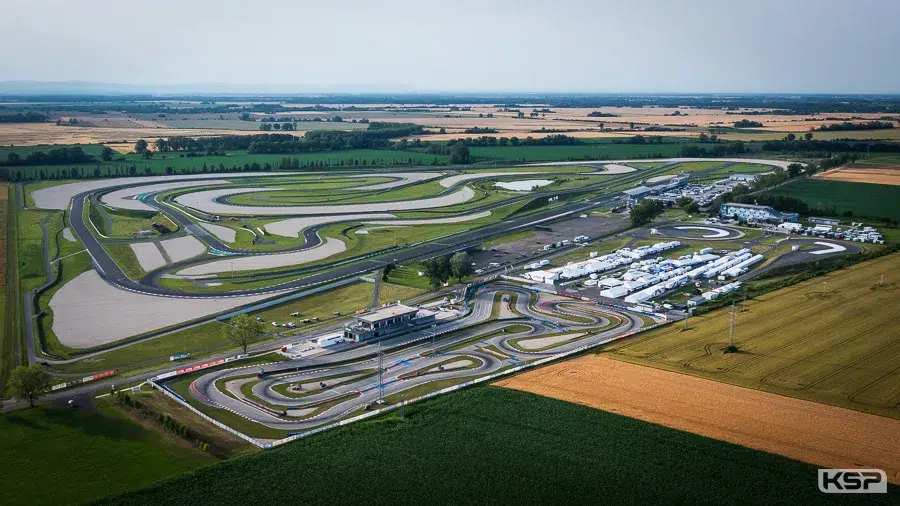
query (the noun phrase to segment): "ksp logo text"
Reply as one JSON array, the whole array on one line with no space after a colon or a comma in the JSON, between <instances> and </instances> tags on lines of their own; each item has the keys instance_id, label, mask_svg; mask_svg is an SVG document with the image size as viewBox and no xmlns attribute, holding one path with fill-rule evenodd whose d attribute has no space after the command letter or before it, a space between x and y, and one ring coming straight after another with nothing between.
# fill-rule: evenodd
<instances>
[{"instance_id":1,"label":"ksp logo text","mask_svg":"<svg viewBox=\"0 0 900 506\"><path fill-rule=\"evenodd\" d=\"M887 493L887 486L886 473L879 469L818 469L818 486L820 491L826 493Z\"/></svg>"}]
</instances>

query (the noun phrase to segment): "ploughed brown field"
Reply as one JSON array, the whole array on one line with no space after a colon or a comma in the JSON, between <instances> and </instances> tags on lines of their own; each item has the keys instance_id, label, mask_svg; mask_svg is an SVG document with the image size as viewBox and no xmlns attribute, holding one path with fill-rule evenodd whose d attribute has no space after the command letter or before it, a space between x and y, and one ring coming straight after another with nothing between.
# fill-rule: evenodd
<instances>
[{"instance_id":1,"label":"ploughed brown field","mask_svg":"<svg viewBox=\"0 0 900 506\"><path fill-rule=\"evenodd\" d=\"M818 174L814 177L821 179L851 182L871 183L889 185L900 185L900 167L848 167L832 170Z\"/></svg>"},{"instance_id":2,"label":"ploughed brown field","mask_svg":"<svg viewBox=\"0 0 900 506\"><path fill-rule=\"evenodd\" d=\"M828 468L879 468L885 470L891 483L900 483L900 420L893 419L740 387L696 377L623 362L600 356L591 355L537 369L500 381L496 385L577 403L783 456Z\"/></svg>"}]
</instances>

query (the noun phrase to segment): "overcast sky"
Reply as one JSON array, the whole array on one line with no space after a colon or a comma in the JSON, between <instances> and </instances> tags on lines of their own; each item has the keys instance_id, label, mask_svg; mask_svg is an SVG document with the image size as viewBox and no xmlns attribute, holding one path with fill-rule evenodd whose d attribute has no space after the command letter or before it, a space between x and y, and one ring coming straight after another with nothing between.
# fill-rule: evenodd
<instances>
[{"instance_id":1,"label":"overcast sky","mask_svg":"<svg viewBox=\"0 0 900 506\"><path fill-rule=\"evenodd\" d=\"M434 2L427 0L155 0L151 2L124 0L0 0L3 26L0 35L0 80L87 81L157 85L196 83L266 84L266 91L536 91L609 92L823 92L900 93L900 0L615 0L459 0Z\"/></svg>"}]
</instances>

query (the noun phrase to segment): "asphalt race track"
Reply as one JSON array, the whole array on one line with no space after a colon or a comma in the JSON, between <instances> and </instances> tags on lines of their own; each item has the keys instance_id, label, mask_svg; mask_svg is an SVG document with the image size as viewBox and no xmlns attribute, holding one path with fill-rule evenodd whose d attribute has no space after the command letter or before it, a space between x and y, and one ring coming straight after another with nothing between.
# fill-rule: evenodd
<instances>
[{"instance_id":1,"label":"asphalt race track","mask_svg":"<svg viewBox=\"0 0 900 506\"><path fill-rule=\"evenodd\" d=\"M434 381L465 380L493 373L534 360L548 357L584 346L600 344L642 326L643 321L630 313L542 294L536 307L531 306L530 299L534 294L514 285L493 285L476 293L469 314L455 321L388 340L382 343L382 387L378 382L378 345L340 345L334 352L319 356L269 364L216 371L200 375L190 384L190 393L195 402L229 410L258 423L281 430L306 430L332 422L372 405L382 397L401 396L407 391ZM516 297L514 308L515 317L491 321L491 310L498 293ZM518 341L560 335L565 339L555 344L547 337L548 344L530 352L515 344ZM273 387L298 384L305 386L296 399L278 392ZM507 333L502 329L514 324L523 325L531 329L527 332ZM240 386L252 382L252 396L245 395ZM441 369L439 364L467 364L463 367ZM601 331L586 332L600 325ZM436 355L429 354L433 347L439 351ZM573 315L582 321L567 320Z\"/></svg>"}]
</instances>

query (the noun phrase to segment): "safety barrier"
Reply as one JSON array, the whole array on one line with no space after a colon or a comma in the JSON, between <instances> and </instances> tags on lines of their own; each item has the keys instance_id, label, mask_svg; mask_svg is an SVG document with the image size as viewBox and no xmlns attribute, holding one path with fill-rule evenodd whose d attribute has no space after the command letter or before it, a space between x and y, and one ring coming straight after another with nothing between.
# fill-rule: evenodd
<instances>
[{"instance_id":1,"label":"safety barrier","mask_svg":"<svg viewBox=\"0 0 900 506\"><path fill-rule=\"evenodd\" d=\"M292 435L284 439L273 441L269 446L274 447L297 440L393 411L409 404L421 401L490 381L534 367L582 353L586 350L640 333L657 327L660 325L652 325L614 336L606 340L581 346L568 351L529 363L516 366L510 369L484 376L411 399L403 401L399 404L387 406L324 426L301 433Z\"/></svg>"},{"instance_id":2,"label":"safety barrier","mask_svg":"<svg viewBox=\"0 0 900 506\"><path fill-rule=\"evenodd\" d=\"M163 385L157 384L153 379L148 380L152 387L156 389L179 404L188 409L200 417L218 427L260 448L268 448L270 444L261 442L236 430L225 424L211 417L200 411L193 406L176 393L170 390Z\"/></svg>"}]
</instances>

